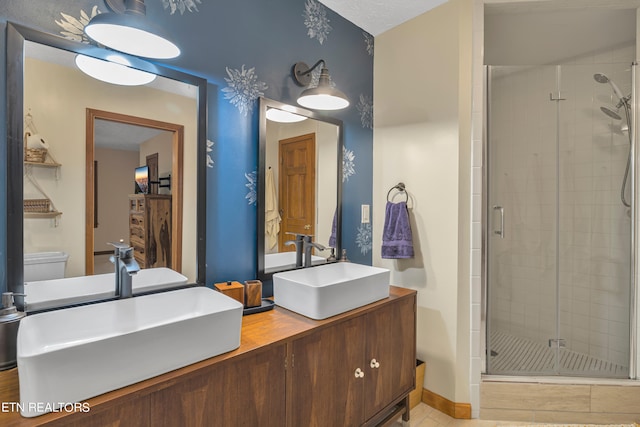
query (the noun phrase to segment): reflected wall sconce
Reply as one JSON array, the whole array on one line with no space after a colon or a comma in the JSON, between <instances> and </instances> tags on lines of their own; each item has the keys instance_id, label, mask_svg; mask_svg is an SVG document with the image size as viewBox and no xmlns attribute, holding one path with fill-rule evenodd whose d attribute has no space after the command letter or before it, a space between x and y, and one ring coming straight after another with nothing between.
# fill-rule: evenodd
<instances>
[{"instance_id":1,"label":"reflected wall sconce","mask_svg":"<svg viewBox=\"0 0 640 427\"><path fill-rule=\"evenodd\" d=\"M266 112L266 118L271 121L282 123L293 123L303 121L307 119L307 117L291 112L285 110L273 108L268 108Z\"/></svg>"},{"instance_id":2,"label":"reflected wall sconce","mask_svg":"<svg viewBox=\"0 0 640 427\"><path fill-rule=\"evenodd\" d=\"M312 109L321 110L337 110L346 108L349 104L349 100L343 92L331 86L331 79L324 60L322 58L310 68L303 62L298 62L293 66L292 73L294 77L294 81L301 86L308 86L311 82L312 77L311 75L312 71L322 64L321 70L317 87L305 89L299 96L297 101L301 106Z\"/></svg>"},{"instance_id":3,"label":"reflected wall sconce","mask_svg":"<svg viewBox=\"0 0 640 427\"><path fill-rule=\"evenodd\" d=\"M180 49L164 35L161 29L155 27L146 17L146 7L143 0L104 0L107 5L114 13L101 13L92 18L84 29L85 34L93 40L109 48L122 52L141 57L159 59L171 59L180 55Z\"/></svg>"},{"instance_id":4,"label":"reflected wall sconce","mask_svg":"<svg viewBox=\"0 0 640 427\"><path fill-rule=\"evenodd\" d=\"M113 84L127 86L132 86L145 85L152 82L156 78L155 74L133 68L131 68L131 63L120 54L114 53L107 56L106 60L104 60L80 54L76 56L75 61L77 66L81 71L90 76L101 81Z\"/></svg>"}]
</instances>

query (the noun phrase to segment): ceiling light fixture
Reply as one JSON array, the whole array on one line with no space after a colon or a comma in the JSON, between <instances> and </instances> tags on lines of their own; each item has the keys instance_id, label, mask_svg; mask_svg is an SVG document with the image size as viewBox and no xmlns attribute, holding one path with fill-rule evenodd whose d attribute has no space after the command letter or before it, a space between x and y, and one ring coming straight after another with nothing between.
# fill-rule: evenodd
<instances>
[{"instance_id":1,"label":"ceiling light fixture","mask_svg":"<svg viewBox=\"0 0 640 427\"><path fill-rule=\"evenodd\" d=\"M158 59L171 59L180 55L180 49L172 42L162 35L162 31L151 24L146 17L146 7L143 0L105 0L105 2L115 13L101 13L92 18L84 29L85 34L93 40L109 48L137 56Z\"/></svg>"},{"instance_id":2,"label":"ceiling light fixture","mask_svg":"<svg viewBox=\"0 0 640 427\"><path fill-rule=\"evenodd\" d=\"M86 74L94 78L108 83L126 86L136 86L148 84L156 78L155 74L128 67L131 65L122 55L116 54L107 56L107 61L84 55L77 55L75 61L78 68Z\"/></svg>"},{"instance_id":3,"label":"ceiling light fixture","mask_svg":"<svg viewBox=\"0 0 640 427\"><path fill-rule=\"evenodd\" d=\"M295 82L301 86L308 86L311 82L312 77L310 73L322 63L322 66L317 86L312 88L308 88L303 91L297 100L298 104L307 108L321 110L334 110L343 109L349 106L349 100L343 92L331 86L331 78L325 62L322 58L311 67L309 67L303 62L298 62L294 64L292 72L294 77Z\"/></svg>"},{"instance_id":4,"label":"ceiling light fixture","mask_svg":"<svg viewBox=\"0 0 640 427\"><path fill-rule=\"evenodd\" d=\"M279 109L273 108L269 108L266 113L266 118L272 121L282 123L291 123L298 122L306 120L306 117L287 111Z\"/></svg>"}]
</instances>

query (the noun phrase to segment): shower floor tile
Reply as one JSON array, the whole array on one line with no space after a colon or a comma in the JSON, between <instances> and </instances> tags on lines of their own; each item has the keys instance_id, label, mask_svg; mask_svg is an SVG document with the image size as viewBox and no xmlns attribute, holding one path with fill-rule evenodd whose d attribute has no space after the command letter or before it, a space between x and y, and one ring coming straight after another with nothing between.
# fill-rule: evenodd
<instances>
[{"instance_id":1,"label":"shower floor tile","mask_svg":"<svg viewBox=\"0 0 640 427\"><path fill-rule=\"evenodd\" d=\"M555 373L555 351L546 345L526 338L519 337L499 331L491 331L491 352L489 368L492 374L512 375L527 374L549 375ZM621 378L628 378L629 374L628 367L620 365L601 359L567 349L560 349L560 364L559 368L560 374L569 375Z\"/></svg>"}]
</instances>

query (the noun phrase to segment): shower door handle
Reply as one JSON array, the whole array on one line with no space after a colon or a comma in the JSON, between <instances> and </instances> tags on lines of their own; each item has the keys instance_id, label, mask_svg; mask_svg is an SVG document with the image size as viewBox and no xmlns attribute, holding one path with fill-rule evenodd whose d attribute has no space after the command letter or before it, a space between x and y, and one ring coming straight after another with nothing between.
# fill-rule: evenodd
<instances>
[{"instance_id":1,"label":"shower door handle","mask_svg":"<svg viewBox=\"0 0 640 427\"><path fill-rule=\"evenodd\" d=\"M494 230L493 233L500 236L500 238L504 239L504 208L501 206L497 205L493 206L494 211L498 210L500 214L500 229L498 230Z\"/></svg>"}]
</instances>

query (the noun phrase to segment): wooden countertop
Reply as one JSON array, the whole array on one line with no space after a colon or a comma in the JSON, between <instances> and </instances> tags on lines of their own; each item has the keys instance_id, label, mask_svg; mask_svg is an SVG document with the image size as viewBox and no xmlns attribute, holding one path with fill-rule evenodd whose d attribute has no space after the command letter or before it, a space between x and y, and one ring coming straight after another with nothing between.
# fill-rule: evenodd
<instances>
[{"instance_id":1,"label":"wooden countertop","mask_svg":"<svg viewBox=\"0 0 640 427\"><path fill-rule=\"evenodd\" d=\"M365 313L391 299L395 299L414 294L415 290L391 286L389 298L365 306L324 320L317 321L297 314L277 306L272 310L242 317L241 344L236 350L219 355L117 390L112 391L87 400L91 408L112 406L115 401L125 395L143 396L164 388L170 386L176 378L194 373L203 368L230 358L244 357L267 346L302 336L325 325L332 324L359 314ZM25 418L20 415L16 402L19 402L19 387L18 370L16 368L0 372L0 426L39 426L60 420L71 414L62 412L50 413L35 418Z\"/></svg>"}]
</instances>

